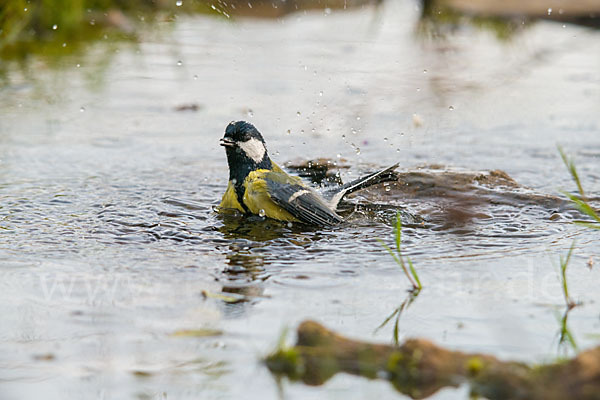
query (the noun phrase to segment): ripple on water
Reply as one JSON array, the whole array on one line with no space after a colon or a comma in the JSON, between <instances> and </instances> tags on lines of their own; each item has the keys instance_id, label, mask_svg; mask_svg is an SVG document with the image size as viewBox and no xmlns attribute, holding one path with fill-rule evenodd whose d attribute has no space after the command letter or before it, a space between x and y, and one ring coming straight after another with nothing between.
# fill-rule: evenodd
<instances>
[{"instance_id":1,"label":"ripple on water","mask_svg":"<svg viewBox=\"0 0 600 400\"><path fill-rule=\"evenodd\" d=\"M321 229L252 217L214 213L214 207L225 187L212 184L198 186L199 192L191 195L186 188L167 184L168 177L151 173L155 180L88 186L85 179L53 185L46 182L35 182L21 186L17 193L4 189L0 220L4 234L3 249L42 254L78 253L87 249L103 257L99 244L118 252L132 246L133 251L185 251L223 259L227 266L216 274L224 281L247 285L269 279L284 285L303 286L328 286L327 279L345 275L338 271L356 271L366 265L377 269L381 255L378 237L393 243L391 228L397 211L401 212L403 223L403 248L406 254L432 258L475 257L489 256L498 252L516 254L538 248L541 237L560 238L568 234L567 223L577 215L562 199L537 193L522 187L502 172L480 172L472 173L422 169L401 174L399 183L358 193L344 204L342 214L350 221L335 229ZM335 265L341 265L340 270L332 270L325 275L320 269L330 269ZM303 272L285 271L299 265ZM296 279L297 276L311 276L311 279Z\"/></svg>"}]
</instances>

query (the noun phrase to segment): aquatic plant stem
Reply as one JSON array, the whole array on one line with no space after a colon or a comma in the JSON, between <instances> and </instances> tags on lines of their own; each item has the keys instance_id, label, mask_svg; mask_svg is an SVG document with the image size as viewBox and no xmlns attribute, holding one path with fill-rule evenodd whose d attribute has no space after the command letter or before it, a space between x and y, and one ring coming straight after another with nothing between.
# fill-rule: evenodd
<instances>
[{"instance_id":1,"label":"aquatic plant stem","mask_svg":"<svg viewBox=\"0 0 600 400\"><path fill-rule=\"evenodd\" d=\"M419 287L417 283L412 277L407 268L401 256L399 257L395 254L391 248L382 240L378 238L377 239L384 247L394 259L396 262L402 269L413 287L412 290L416 290L420 288Z\"/></svg>"},{"instance_id":2,"label":"aquatic plant stem","mask_svg":"<svg viewBox=\"0 0 600 400\"><path fill-rule=\"evenodd\" d=\"M422 285L412 262L409 257L405 263L401 250L401 234L402 226L400 212L397 211L394 231L395 235L396 253L380 238L376 238L394 259L399 266L400 266L410 282L412 286L411 291L419 291L422 289Z\"/></svg>"},{"instance_id":3,"label":"aquatic plant stem","mask_svg":"<svg viewBox=\"0 0 600 400\"><path fill-rule=\"evenodd\" d=\"M580 221L575 221L576 224L594 229L600 229L600 216L594 208L589 204L582 185L574 161L568 157L560 145L559 144L558 150L564 163L568 170L573 180L576 184L579 195L579 197L573 194L563 191L562 193L567 196L579 211L593 219L596 222Z\"/></svg>"},{"instance_id":4,"label":"aquatic plant stem","mask_svg":"<svg viewBox=\"0 0 600 400\"><path fill-rule=\"evenodd\" d=\"M561 281L563 290L563 293L567 307L570 309L577 305L571 298L569 294L566 272L569 263L575 246L575 241L573 241L569 250L566 257L560 256Z\"/></svg>"}]
</instances>

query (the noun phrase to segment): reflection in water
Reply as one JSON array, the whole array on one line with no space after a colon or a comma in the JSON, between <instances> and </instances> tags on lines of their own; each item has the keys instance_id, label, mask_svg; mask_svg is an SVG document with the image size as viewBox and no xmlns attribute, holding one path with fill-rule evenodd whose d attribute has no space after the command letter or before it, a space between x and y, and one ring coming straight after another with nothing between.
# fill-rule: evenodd
<instances>
[{"instance_id":1,"label":"reflection in water","mask_svg":"<svg viewBox=\"0 0 600 400\"><path fill-rule=\"evenodd\" d=\"M587 26L596 28L600 27L600 7L596 1L590 0L575 3L567 0L559 0L549 3L543 0L523 1L518 0L499 2L492 0L478 0L474 1L456 0L422 0L421 17L416 31L422 36L437 39L443 39L448 35L467 26L472 26L476 28L493 32L499 40L507 40L531 26L536 20L541 19Z\"/></svg>"},{"instance_id":2,"label":"reflection in water","mask_svg":"<svg viewBox=\"0 0 600 400\"><path fill-rule=\"evenodd\" d=\"M239 213L233 211L229 214L221 214L217 217L223 222L223 225L217 229L223 234L225 239L235 239L239 238L261 242L272 240L296 232L301 232L305 229L312 229L302 224L295 224L268 219L258 216L243 216Z\"/></svg>"},{"instance_id":3,"label":"reflection in water","mask_svg":"<svg viewBox=\"0 0 600 400\"><path fill-rule=\"evenodd\" d=\"M416 32L420 37L442 40L456 31L461 29L465 26L473 26L479 29L488 30L494 33L499 40L506 40L511 38L517 33L529 26L527 17L499 17L492 15L482 15L482 16L466 14L454 8L445 0L422 0L421 18L418 23Z\"/></svg>"},{"instance_id":4,"label":"reflection in water","mask_svg":"<svg viewBox=\"0 0 600 400\"><path fill-rule=\"evenodd\" d=\"M261 281L268 279L268 275L265 270L265 257L259 253L255 254L251 253L258 247L252 247L248 246L244 243L239 245L235 244L230 246L226 255L227 265L223 270L223 274L227 280L227 287L231 289L235 287L246 287Z\"/></svg>"},{"instance_id":5,"label":"reflection in water","mask_svg":"<svg viewBox=\"0 0 600 400\"><path fill-rule=\"evenodd\" d=\"M383 0L330 0L325 4L319 0L239 0L214 2L209 0L187 1L152 1L136 0L125 3L111 0L100 3L86 0L69 3L69 7L64 7L60 1L48 0L44 5L20 0L7 0L0 13L0 59L13 59L29 61L31 55L38 55L51 65L56 65L56 60L85 51L88 42L110 40L111 42L128 41L132 42L147 34L163 21L175 21L178 17L193 14L205 14L220 18L251 17L275 19L304 10L321 10L327 14L333 9L344 10L379 4ZM4 63L0 63L0 79L8 77ZM113 53L105 50L104 55Z\"/></svg>"},{"instance_id":6,"label":"reflection in water","mask_svg":"<svg viewBox=\"0 0 600 400\"><path fill-rule=\"evenodd\" d=\"M574 307L567 306L563 315L557 315L557 321L559 322L560 328L557 334L558 338L557 350L559 357L567 358L572 352L576 354L578 351L578 347L574 337L571 331L568 326L568 318L569 314Z\"/></svg>"},{"instance_id":7,"label":"reflection in water","mask_svg":"<svg viewBox=\"0 0 600 400\"><path fill-rule=\"evenodd\" d=\"M396 346L400 346L399 335L400 328L399 325L400 319L404 311L408 310L408 309L413 303L421 292L421 289L410 290L405 300L375 329L374 333L378 332L378 331L384 327L394 318L394 324L392 332L392 341Z\"/></svg>"}]
</instances>

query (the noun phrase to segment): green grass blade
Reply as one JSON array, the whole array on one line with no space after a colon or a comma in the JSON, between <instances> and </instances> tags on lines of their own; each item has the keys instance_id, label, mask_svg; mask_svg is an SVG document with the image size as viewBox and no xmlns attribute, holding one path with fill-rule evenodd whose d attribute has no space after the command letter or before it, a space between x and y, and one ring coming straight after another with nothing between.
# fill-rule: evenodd
<instances>
[{"instance_id":1,"label":"green grass blade","mask_svg":"<svg viewBox=\"0 0 600 400\"><path fill-rule=\"evenodd\" d=\"M572 334L569 329L565 326L563 337L564 338L566 339L573 349L573 350L578 351L578 347L576 343Z\"/></svg>"},{"instance_id":2,"label":"green grass blade","mask_svg":"<svg viewBox=\"0 0 600 400\"><path fill-rule=\"evenodd\" d=\"M393 340L395 345L398 346L399 344L399 324L400 316L401 314L399 313L395 321L393 332Z\"/></svg>"},{"instance_id":3,"label":"green grass blade","mask_svg":"<svg viewBox=\"0 0 600 400\"><path fill-rule=\"evenodd\" d=\"M398 308L396 308L393 313L388 316L375 330L374 333L378 332L378 331L386 325L394 316L400 312L400 307Z\"/></svg>"},{"instance_id":4,"label":"green grass blade","mask_svg":"<svg viewBox=\"0 0 600 400\"><path fill-rule=\"evenodd\" d=\"M417 273L410 258L407 258L408 263L409 265L410 271L413 277L417 284L417 287L419 290L422 289L422 285L419 278Z\"/></svg>"},{"instance_id":5,"label":"green grass blade","mask_svg":"<svg viewBox=\"0 0 600 400\"><path fill-rule=\"evenodd\" d=\"M574 221L573 223L577 225L597 230L600 229L600 223L594 223L583 221Z\"/></svg>"},{"instance_id":6,"label":"green grass blade","mask_svg":"<svg viewBox=\"0 0 600 400\"><path fill-rule=\"evenodd\" d=\"M380 238L376 238L376 240L382 244L382 245L394 259L398 265L402 266L403 263L400 260L390 247L381 239Z\"/></svg>"},{"instance_id":7,"label":"green grass blade","mask_svg":"<svg viewBox=\"0 0 600 400\"><path fill-rule=\"evenodd\" d=\"M574 163L573 160L569 159L564 151L561 146L558 146L558 150L564 163L576 184L579 192L582 198L585 198L585 194Z\"/></svg>"},{"instance_id":8,"label":"green grass blade","mask_svg":"<svg viewBox=\"0 0 600 400\"><path fill-rule=\"evenodd\" d=\"M415 269L410 260L411 259L407 259L410 266L410 273L404 261L401 250L401 228L402 230L401 216L399 210L396 214L395 229L395 233L396 255L393 251L382 239L376 238L394 259L401 268L413 287L412 290L420 290L422 287Z\"/></svg>"},{"instance_id":9,"label":"green grass blade","mask_svg":"<svg viewBox=\"0 0 600 400\"><path fill-rule=\"evenodd\" d=\"M600 222L600 217L594 209L584 200L572 194L567 192L562 193L569 198L574 204L577 209L581 212L587 215L596 221Z\"/></svg>"},{"instance_id":10,"label":"green grass blade","mask_svg":"<svg viewBox=\"0 0 600 400\"><path fill-rule=\"evenodd\" d=\"M575 246L575 242L574 240L565 259L560 255L560 259L561 277L562 282L563 292L566 304L569 308L574 304L569 295L566 271L572 255Z\"/></svg>"},{"instance_id":11,"label":"green grass blade","mask_svg":"<svg viewBox=\"0 0 600 400\"><path fill-rule=\"evenodd\" d=\"M402 225L400 213L401 212L397 211L396 215L395 236L396 248L399 255L401 254L401 235Z\"/></svg>"}]
</instances>

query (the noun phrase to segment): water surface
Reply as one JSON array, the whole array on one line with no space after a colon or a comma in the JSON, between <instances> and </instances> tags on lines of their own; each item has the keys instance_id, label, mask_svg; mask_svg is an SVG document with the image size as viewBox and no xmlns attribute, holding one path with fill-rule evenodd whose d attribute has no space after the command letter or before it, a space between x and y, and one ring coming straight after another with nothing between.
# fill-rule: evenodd
<instances>
[{"instance_id":1,"label":"water surface","mask_svg":"<svg viewBox=\"0 0 600 400\"><path fill-rule=\"evenodd\" d=\"M400 321L400 337L425 337L450 348L533 362L549 361L570 351L558 348L559 318L564 310L557 261L576 240L575 254L568 272L571 296L584 303L569 314L569 326L580 348L596 346L600 327L597 265L590 270L585 263L597 254L598 233L570 224L576 216L560 199L559 189L575 189L555 149L559 142L574 157L590 197L598 197L600 145L600 39L596 30L550 22L531 23L505 42L491 32L464 25L435 41L415 33L420 10L415 2L384 2L378 7L300 12L276 19L217 19L206 16L184 17L149 30L139 44L96 43L84 54L66 56L52 69L39 60L25 70L13 68L0 96L0 392L3 398L90 399L279 398L294 399L400 397L389 384L339 375L320 388L275 381L259 360L276 345L280 332L306 318L315 319L347 335L371 341L391 342L392 326L374 330L407 296L408 282L375 238L392 241L391 226L396 208L404 212L403 247L417 268L425 288ZM407 187L393 187L389 192L363 193L350 199L351 222L337 229L310 229L267 221L218 216L213 210L228 183L225 156L218 143L228 122L242 118L261 129L276 162L324 157L348 166L340 171L344 182L398 161ZM482 183L470 178L502 169L521 186ZM435 399L467 398L468 388L442 390ZM246 301L231 303L201 293L242 295ZM179 331L204 329L205 337L173 335ZM184 104L198 104L198 111L175 111Z\"/></svg>"}]
</instances>

